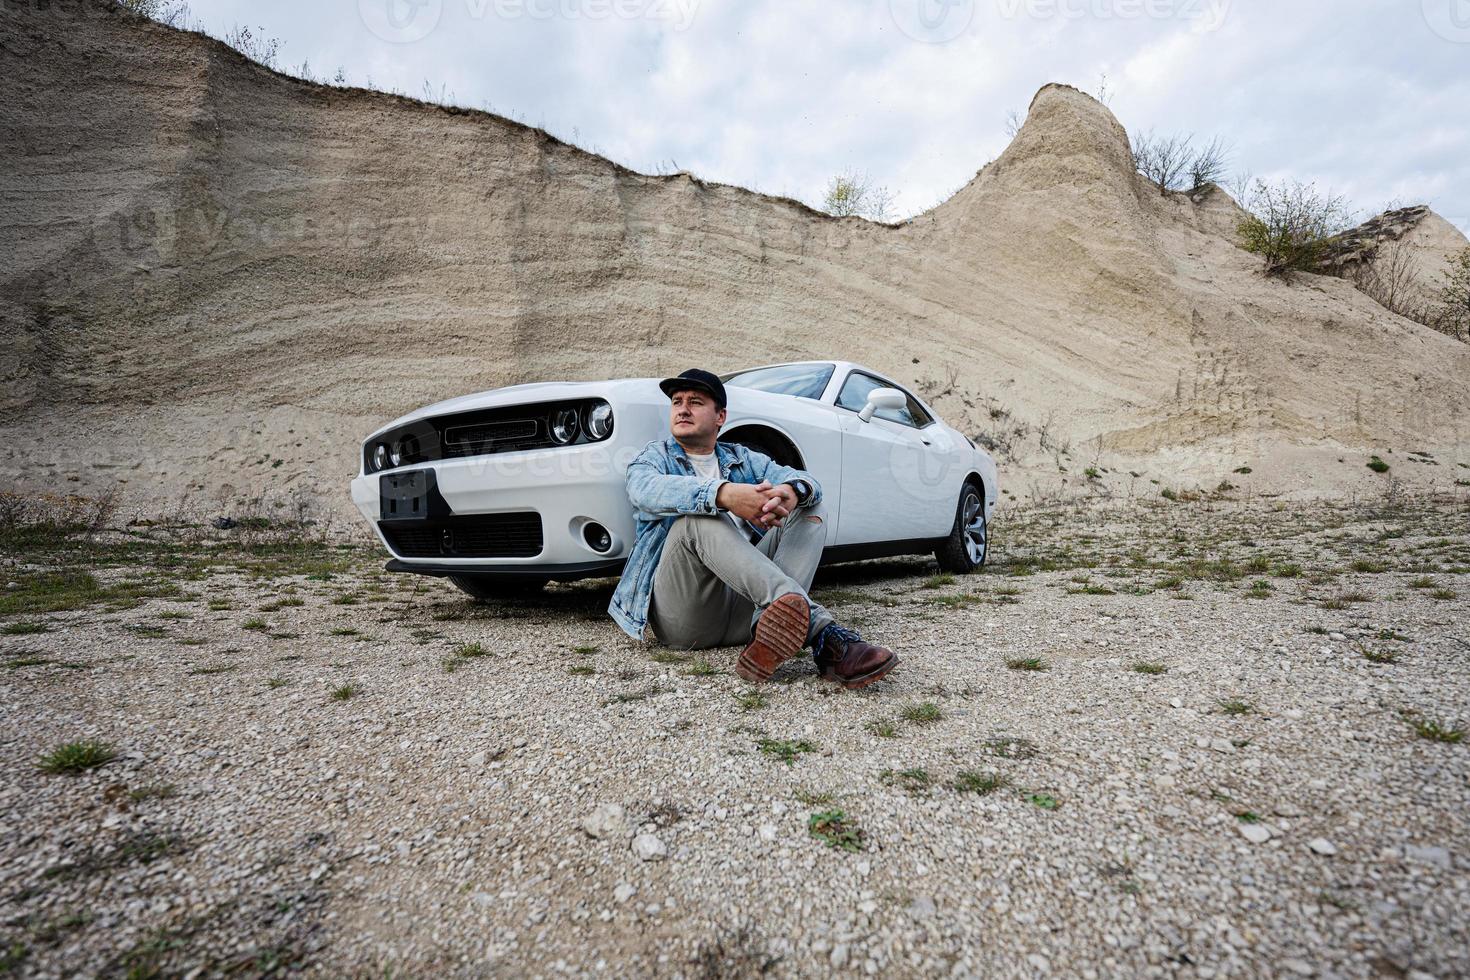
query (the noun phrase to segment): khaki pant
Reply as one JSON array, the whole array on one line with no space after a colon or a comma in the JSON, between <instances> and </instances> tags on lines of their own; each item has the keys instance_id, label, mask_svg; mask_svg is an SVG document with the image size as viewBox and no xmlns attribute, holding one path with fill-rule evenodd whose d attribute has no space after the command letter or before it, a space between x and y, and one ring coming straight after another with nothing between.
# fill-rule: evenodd
<instances>
[{"instance_id":1,"label":"khaki pant","mask_svg":"<svg viewBox=\"0 0 1470 980\"><path fill-rule=\"evenodd\" d=\"M655 573L649 620L659 641L670 648L689 649L748 644L760 611L783 594L795 592L806 596L822 553L826 535L822 505L793 512L782 525L770 530L754 545L723 515L687 515L677 518L671 527ZM808 641L834 619L823 607L809 599L811 616Z\"/></svg>"}]
</instances>

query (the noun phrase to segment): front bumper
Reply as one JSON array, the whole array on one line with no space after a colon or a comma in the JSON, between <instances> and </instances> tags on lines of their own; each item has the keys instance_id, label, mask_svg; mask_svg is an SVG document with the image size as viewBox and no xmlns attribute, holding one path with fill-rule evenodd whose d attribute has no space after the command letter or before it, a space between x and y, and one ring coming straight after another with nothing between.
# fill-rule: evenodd
<instances>
[{"instance_id":1,"label":"front bumper","mask_svg":"<svg viewBox=\"0 0 1470 980\"><path fill-rule=\"evenodd\" d=\"M626 558L634 540L634 513L625 491L625 468L640 447L612 443L497 454L492 456L443 460L358 476L351 483L352 498L360 513L369 521L383 546L395 557L389 569L435 575L486 574L510 576L544 575L563 579L615 574ZM404 554L396 550L381 526L381 476L433 469L437 490L455 518L488 515L536 515L541 529L539 552L516 556L458 557L448 545L440 554ZM589 522L603 526L611 538L611 547L602 553L594 549L583 534Z\"/></svg>"},{"instance_id":2,"label":"front bumper","mask_svg":"<svg viewBox=\"0 0 1470 980\"><path fill-rule=\"evenodd\" d=\"M385 564L385 570L392 572L421 574L438 577L444 577L473 574L478 578L501 581L548 578L554 580L570 581L620 575L626 562L625 558L560 565L543 563L523 567L509 568L503 567L466 569L465 566L426 561L410 562L394 558Z\"/></svg>"}]
</instances>

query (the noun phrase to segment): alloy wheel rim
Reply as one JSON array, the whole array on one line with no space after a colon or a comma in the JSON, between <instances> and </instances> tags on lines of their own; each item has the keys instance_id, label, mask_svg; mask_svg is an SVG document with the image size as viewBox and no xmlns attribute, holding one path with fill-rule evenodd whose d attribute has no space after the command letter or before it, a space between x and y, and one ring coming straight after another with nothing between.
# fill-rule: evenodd
<instances>
[{"instance_id":1,"label":"alloy wheel rim","mask_svg":"<svg viewBox=\"0 0 1470 980\"><path fill-rule=\"evenodd\" d=\"M978 496L972 492L965 497L962 521L965 546L969 560L974 565L980 564L986 550L986 521Z\"/></svg>"}]
</instances>

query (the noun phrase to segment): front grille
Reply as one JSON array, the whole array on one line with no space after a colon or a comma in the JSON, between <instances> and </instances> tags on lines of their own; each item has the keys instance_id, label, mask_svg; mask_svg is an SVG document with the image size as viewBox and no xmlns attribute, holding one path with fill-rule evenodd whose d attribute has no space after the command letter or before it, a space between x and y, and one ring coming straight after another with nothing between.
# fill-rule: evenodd
<instances>
[{"instance_id":1,"label":"front grille","mask_svg":"<svg viewBox=\"0 0 1470 980\"><path fill-rule=\"evenodd\" d=\"M577 411L581 421L588 406L603 403L603 399L586 398L468 411L418 421L381 434L363 445L364 474L376 472L373 459L376 446L383 444L397 455L394 467L507 452L561 447L551 436L552 423L558 412L568 408ZM577 434L568 445L580 445L593 441L579 423Z\"/></svg>"},{"instance_id":2,"label":"front grille","mask_svg":"<svg viewBox=\"0 0 1470 980\"><path fill-rule=\"evenodd\" d=\"M537 419L523 419L452 427L445 429L444 440L446 445L456 449L491 450L497 445L536 439L538 430Z\"/></svg>"},{"instance_id":3,"label":"front grille","mask_svg":"<svg viewBox=\"0 0 1470 980\"><path fill-rule=\"evenodd\" d=\"M541 516L536 511L494 514L457 516L437 521L380 521L379 526L392 551L402 558L529 558L540 554L544 545Z\"/></svg>"}]
</instances>

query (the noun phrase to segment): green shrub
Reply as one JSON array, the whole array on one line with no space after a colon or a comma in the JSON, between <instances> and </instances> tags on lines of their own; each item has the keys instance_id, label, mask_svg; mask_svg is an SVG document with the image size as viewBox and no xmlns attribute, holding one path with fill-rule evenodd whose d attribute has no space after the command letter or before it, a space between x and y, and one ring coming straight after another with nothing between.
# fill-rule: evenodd
<instances>
[{"instance_id":1,"label":"green shrub","mask_svg":"<svg viewBox=\"0 0 1470 980\"><path fill-rule=\"evenodd\" d=\"M1314 185L1291 181L1273 185L1258 181L1251 197L1251 214L1238 225L1240 247L1262 257L1265 274L1290 278L1295 272L1318 272L1328 247L1328 239L1337 231L1345 216L1343 198L1320 195Z\"/></svg>"}]
</instances>

